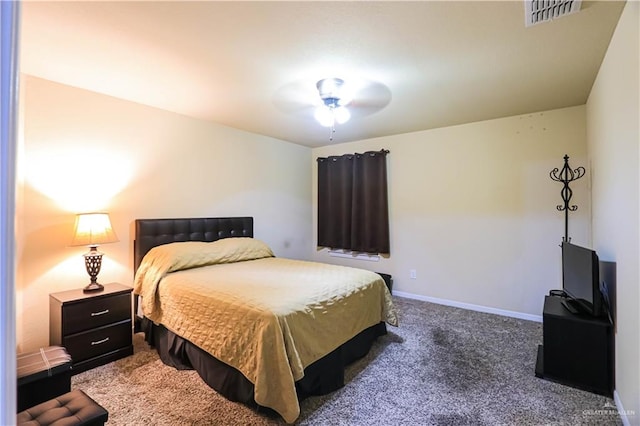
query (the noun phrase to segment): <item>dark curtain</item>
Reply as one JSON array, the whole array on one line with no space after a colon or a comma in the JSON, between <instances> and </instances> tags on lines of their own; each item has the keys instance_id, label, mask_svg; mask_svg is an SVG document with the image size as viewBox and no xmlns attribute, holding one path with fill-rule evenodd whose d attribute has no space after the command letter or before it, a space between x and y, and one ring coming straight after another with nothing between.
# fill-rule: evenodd
<instances>
[{"instance_id":1,"label":"dark curtain","mask_svg":"<svg viewBox=\"0 0 640 426\"><path fill-rule=\"evenodd\" d=\"M382 150L316 159L318 163L318 246L328 247L336 249L346 249L358 252L375 253L389 253L389 238L386 161L387 150Z\"/></svg>"}]
</instances>

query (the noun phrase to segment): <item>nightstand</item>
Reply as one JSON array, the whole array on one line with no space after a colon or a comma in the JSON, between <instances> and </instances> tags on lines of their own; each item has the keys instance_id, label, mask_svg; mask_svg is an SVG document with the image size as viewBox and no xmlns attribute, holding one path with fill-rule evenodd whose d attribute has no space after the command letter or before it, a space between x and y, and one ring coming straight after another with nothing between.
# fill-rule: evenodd
<instances>
[{"instance_id":1,"label":"nightstand","mask_svg":"<svg viewBox=\"0 0 640 426\"><path fill-rule=\"evenodd\" d=\"M133 354L132 331L132 288L116 283L105 284L103 292L85 293L80 289L59 292L50 294L50 344L64 346L72 359L72 374L76 374L107 363Z\"/></svg>"}]
</instances>

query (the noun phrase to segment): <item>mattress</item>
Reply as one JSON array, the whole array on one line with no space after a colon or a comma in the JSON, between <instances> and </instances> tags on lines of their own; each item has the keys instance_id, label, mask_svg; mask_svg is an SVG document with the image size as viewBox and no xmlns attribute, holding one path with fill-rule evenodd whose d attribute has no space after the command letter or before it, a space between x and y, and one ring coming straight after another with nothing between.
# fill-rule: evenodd
<instances>
[{"instance_id":1,"label":"mattress","mask_svg":"<svg viewBox=\"0 0 640 426\"><path fill-rule=\"evenodd\" d=\"M254 386L254 398L258 404L274 409L288 422L294 422L300 411L294 383L304 377L304 369L364 330L380 322L397 325L397 318L388 289L379 274L355 268L289 259L276 258L266 244L252 238L228 238L210 243L198 242L173 243L155 247L145 256L136 275L134 291L142 296L142 311L147 318L190 341L219 360L240 371Z\"/></svg>"}]
</instances>

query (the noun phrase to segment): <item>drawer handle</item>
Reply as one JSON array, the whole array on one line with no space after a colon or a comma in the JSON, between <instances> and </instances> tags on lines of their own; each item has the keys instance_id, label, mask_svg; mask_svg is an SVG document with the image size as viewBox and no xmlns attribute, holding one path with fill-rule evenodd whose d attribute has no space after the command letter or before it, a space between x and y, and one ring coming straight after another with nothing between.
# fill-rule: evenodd
<instances>
[{"instance_id":1,"label":"drawer handle","mask_svg":"<svg viewBox=\"0 0 640 426\"><path fill-rule=\"evenodd\" d=\"M98 341L92 341L91 343L92 347L94 345L98 345L106 342L109 341L109 337L107 337L103 339Z\"/></svg>"},{"instance_id":2,"label":"drawer handle","mask_svg":"<svg viewBox=\"0 0 640 426\"><path fill-rule=\"evenodd\" d=\"M91 315L92 317L97 316L103 315L109 313L109 309L105 309L105 310L98 312L92 312Z\"/></svg>"}]
</instances>

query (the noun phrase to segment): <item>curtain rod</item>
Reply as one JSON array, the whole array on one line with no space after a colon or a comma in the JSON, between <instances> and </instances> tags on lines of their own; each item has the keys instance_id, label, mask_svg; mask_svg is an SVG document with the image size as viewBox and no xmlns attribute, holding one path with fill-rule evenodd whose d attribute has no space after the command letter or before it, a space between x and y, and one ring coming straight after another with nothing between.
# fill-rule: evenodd
<instances>
[{"instance_id":1,"label":"curtain rod","mask_svg":"<svg viewBox=\"0 0 640 426\"><path fill-rule=\"evenodd\" d=\"M367 151L363 153L359 153L347 154L337 155L326 157L319 157L315 160L318 161L322 161L332 157L336 158L337 157L347 156L347 157L351 156L369 154L383 154L385 155L390 153L391 152L387 149L382 149L378 151Z\"/></svg>"}]
</instances>

